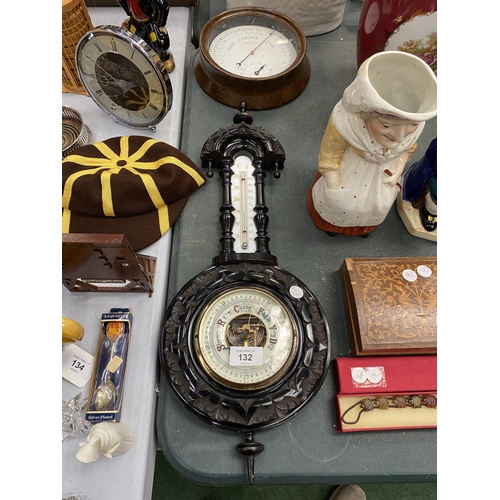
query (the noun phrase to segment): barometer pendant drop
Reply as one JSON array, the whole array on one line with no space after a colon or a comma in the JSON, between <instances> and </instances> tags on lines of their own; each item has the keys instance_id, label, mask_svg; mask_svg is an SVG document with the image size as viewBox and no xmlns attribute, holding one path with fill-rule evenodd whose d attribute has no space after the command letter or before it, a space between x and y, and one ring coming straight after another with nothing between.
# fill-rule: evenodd
<instances>
[{"instance_id":1,"label":"barometer pendant drop","mask_svg":"<svg viewBox=\"0 0 500 500\"><path fill-rule=\"evenodd\" d=\"M244 442L240 443L237 447L237 451L245 456L247 461L247 474L248 480L250 485L252 485L255 477L254 470L254 457L259 454L263 452L265 448L263 444L254 440L254 432L246 432L246 438Z\"/></svg>"}]
</instances>

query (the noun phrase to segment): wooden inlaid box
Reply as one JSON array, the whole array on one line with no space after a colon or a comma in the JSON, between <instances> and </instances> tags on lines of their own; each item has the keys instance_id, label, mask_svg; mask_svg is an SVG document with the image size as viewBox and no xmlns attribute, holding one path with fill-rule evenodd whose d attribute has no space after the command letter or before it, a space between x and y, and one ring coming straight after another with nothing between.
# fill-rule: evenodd
<instances>
[{"instance_id":1,"label":"wooden inlaid box","mask_svg":"<svg viewBox=\"0 0 500 500\"><path fill-rule=\"evenodd\" d=\"M437 354L437 257L387 257L385 258L346 258L339 271L343 299L352 356L419 354Z\"/></svg>"}]
</instances>

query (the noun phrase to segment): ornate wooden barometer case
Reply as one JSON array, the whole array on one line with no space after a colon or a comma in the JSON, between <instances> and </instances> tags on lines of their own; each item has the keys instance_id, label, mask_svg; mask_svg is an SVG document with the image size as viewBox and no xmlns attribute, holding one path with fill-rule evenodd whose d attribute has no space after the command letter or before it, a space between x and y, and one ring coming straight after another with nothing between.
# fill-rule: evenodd
<instances>
[{"instance_id":1,"label":"ornate wooden barometer case","mask_svg":"<svg viewBox=\"0 0 500 500\"><path fill-rule=\"evenodd\" d=\"M240 112L235 115L232 125L220 129L206 140L201 153L202 167L207 168L207 176L212 178L214 169L219 169L222 182L222 205L220 209L220 221L222 228L221 251L213 260L212 265L194 277L180 290L167 309L160 341L160 359L163 372L180 401L199 418L218 428L245 433L245 440L236 447L246 457L248 478L251 485L254 479L254 456L264 451L264 445L255 440L254 433L283 423L298 413L317 393L326 375L330 360L329 326L321 306L307 286L295 276L277 265L277 258L270 253L267 229L269 218L264 196L264 181L267 171L273 171L274 179L279 179L284 166L285 154L279 141L264 129L252 125L252 118L246 111L245 103L241 103Z\"/></svg>"}]
</instances>

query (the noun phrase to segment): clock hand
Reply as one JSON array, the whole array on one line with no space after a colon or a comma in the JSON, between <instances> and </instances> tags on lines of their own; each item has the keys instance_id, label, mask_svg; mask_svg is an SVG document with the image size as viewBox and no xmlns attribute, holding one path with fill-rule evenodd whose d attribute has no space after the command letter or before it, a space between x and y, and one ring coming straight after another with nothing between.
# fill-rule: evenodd
<instances>
[{"instance_id":1,"label":"clock hand","mask_svg":"<svg viewBox=\"0 0 500 500\"><path fill-rule=\"evenodd\" d=\"M252 330L250 322L251 320L251 313L249 313L246 325L243 328L248 330L248 334L246 340L244 340L244 347L248 347L248 341L252 333ZM255 346L255 341L254 344Z\"/></svg>"},{"instance_id":2,"label":"clock hand","mask_svg":"<svg viewBox=\"0 0 500 500\"><path fill-rule=\"evenodd\" d=\"M266 66L264 65L266 64L262 65L259 69L254 72L255 75L259 75L261 70Z\"/></svg>"},{"instance_id":3,"label":"clock hand","mask_svg":"<svg viewBox=\"0 0 500 500\"><path fill-rule=\"evenodd\" d=\"M241 66L241 65L249 56L254 54L257 49L271 36L272 36L273 33L270 33L269 35L252 50L250 52L246 57L236 64L237 66Z\"/></svg>"},{"instance_id":4,"label":"clock hand","mask_svg":"<svg viewBox=\"0 0 500 500\"><path fill-rule=\"evenodd\" d=\"M113 80L117 83L117 85L121 87L125 87L126 86L126 82L123 80L118 80L115 78L108 72L98 64L96 63L98 62L93 62L93 64L100 69L105 73ZM91 58L86 55L86 56L89 60Z\"/></svg>"},{"instance_id":5,"label":"clock hand","mask_svg":"<svg viewBox=\"0 0 500 500\"><path fill-rule=\"evenodd\" d=\"M96 63L93 63L98 67L105 73L113 80L115 81L117 85L121 87L125 87L126 86L126 82L123 80L122 79L118 80L115 78L108 72L106 70Z\"/></svg>"}]
</instances>

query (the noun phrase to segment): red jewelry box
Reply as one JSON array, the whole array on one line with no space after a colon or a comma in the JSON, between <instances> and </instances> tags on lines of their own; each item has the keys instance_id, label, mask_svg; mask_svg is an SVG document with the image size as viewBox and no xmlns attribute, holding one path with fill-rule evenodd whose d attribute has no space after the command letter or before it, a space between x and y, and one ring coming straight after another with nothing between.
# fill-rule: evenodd
<instances>
[{"instance_id":1,"label":"red jewelry box","mask_svg":"<svg viewBox=\"0 0 500 500\"><path fill-rule=\"evenodd\" d=\"M333 361L336 390L337 429L341 432L428 428L437 428L437 396L437 355L417 355L415 356L397 356L338 358ZM405 396L406 407L397 407L393 396ZM361 401L368 398L367 407L372 404L376 407L368 411L362 410ZM380 395L390 402L388 409L381 409L385 401L375 401Z\"/></svg>"}]
</instances>

